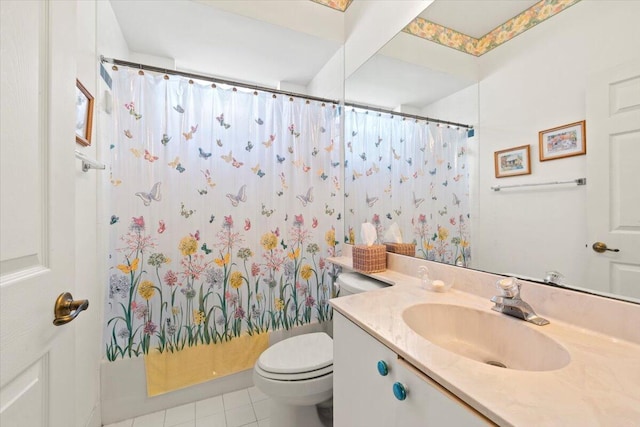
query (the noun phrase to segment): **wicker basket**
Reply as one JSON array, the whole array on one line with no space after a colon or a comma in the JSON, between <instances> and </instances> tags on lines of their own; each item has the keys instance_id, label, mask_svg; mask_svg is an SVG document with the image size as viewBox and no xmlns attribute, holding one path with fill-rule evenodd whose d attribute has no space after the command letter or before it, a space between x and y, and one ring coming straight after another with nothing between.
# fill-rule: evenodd
<instances>
[{"instance_id":1,"label":"wicker basket","mask_svg":"<svg viewBox=\"0 0 640 427\"><path fill-rule=\"evenodd\" d=\"M363 273L372 273L381 272L386 270L386 245L374 245L370 246L362 245L357 245L352 247L353 269Z\"/></svg>"},{"instance_id":2,"label":"wicker basket","mask_svg":"<svg viewBox=\"0 0 640 427\"><path fill-rule=\"evenodd\" d=\"M385 243L387 252L390 252L402 255L415 256L416 247L416 243Z\"/></svg>"}]
</instances>

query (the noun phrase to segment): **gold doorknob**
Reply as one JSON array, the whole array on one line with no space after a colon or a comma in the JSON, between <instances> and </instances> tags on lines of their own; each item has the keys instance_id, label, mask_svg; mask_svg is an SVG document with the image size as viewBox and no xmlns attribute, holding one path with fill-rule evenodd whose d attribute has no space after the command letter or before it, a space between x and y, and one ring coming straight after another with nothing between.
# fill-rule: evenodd
<instances>
[{"instance_id":1,"label":"gold doorknob","mask_svg":"<svg viewBox=\"0 0 640 427\"><path fill-rule=\"evenodd\" d=\"M595 242L592 246L593 250L599 253L602 253L606 251L618 252L621 250L617 249L612 249L608 248L606 244L602 242Z\"/></svg>"},{"instance_id":2,"label":"gold doorknob","mask_svg":"<svg viewBox=\"0 0 640 427\"><path fill-rule=\"evenodd\" d=\"M80 312L87 309L89 305L89 300L73 300L72 295L68 292L60 294L55 303L54 310L54 318L53 323L56 327L70 322L76 318Z\"/></svg>"}]
</instances>

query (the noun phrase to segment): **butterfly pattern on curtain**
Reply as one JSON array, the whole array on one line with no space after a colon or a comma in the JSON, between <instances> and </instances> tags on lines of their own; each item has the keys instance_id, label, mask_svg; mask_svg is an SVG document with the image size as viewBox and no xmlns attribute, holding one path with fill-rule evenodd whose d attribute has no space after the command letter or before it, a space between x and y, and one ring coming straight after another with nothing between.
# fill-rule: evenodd
<instances>
[{"instance_id":1,"label":"butterfly pattern on curtain","mask_svg":"<svg viewBox=\"0 0 640 427\"><path fill-rule=\"evenodd\" d=\"M377 228L379 243L383 242L385 233L392 223L397 223L402 233L403 241L416 243L416 256L430 260L467 266L470 262L469 199L469 172L467 162L467 135L464 131L390 114L349 107L345 112L345 243L362 243L359 235L361 223L370 222Z\"/></svg>"},{"instance_id":2,"label":"butterfly pattern on curtain","mask_svg":"<svg viewBox=\"0 0 640 427\"><path fill-rule=\"evenodd\" d=\"M153 350L174 352L199 344L213 344L240 336L329 320L332 315L329 303L335 271L324 259L337 253L336 231L342 206L340 155L340 107L315 101L198 82L124 68L114 74L114 122L117 138L111 145L111 180L110 263L105 332L105 347L107 360L141 355Z\"/></svg>"}]
</instances>

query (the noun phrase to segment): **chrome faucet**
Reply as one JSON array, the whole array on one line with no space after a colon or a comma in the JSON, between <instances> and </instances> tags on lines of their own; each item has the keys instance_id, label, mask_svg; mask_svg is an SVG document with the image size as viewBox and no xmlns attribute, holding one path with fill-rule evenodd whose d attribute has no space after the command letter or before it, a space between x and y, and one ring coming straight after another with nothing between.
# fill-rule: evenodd
<instances>
[{"instance_id":1,"label":"chrome faucet","mask_svg":"<svg viewBox=\"0 0 640 427\"><path fill-rule=\"evenodd\" d=\"M520 284L516 278L512 277L498 280L495 285L502 294L492 297L491 301L495 304L492 308L492 310L528 321L539 326L549 324L549 321L538 316L530 305L520 298Z\"/></svg>"}]
</instances>

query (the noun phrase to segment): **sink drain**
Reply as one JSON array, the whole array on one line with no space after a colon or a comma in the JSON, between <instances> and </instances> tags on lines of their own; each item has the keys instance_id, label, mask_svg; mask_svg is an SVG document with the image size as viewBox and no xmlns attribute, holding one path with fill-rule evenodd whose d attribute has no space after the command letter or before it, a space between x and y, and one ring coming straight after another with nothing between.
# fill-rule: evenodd
<instances>
[{"instance_id":1,"label":"sink drain","mask_svg":"<svg viewBox=\"0 0 640 427\"><path fill-rule=\"evenodd\" d=\"M496 361L486 361L485 363L489 365L498 367L503 368L507 368L507 366L500 362Z\"/></svg>"}]
</instances>

